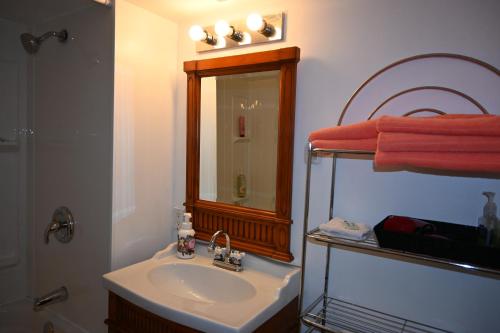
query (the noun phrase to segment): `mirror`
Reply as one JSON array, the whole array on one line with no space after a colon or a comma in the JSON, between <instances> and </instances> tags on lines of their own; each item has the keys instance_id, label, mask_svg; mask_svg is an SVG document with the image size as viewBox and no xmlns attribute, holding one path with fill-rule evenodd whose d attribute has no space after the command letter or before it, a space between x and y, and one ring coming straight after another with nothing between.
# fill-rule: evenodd
<instances>
[{"instance_id":1,"label":"mirror","mask_svg":"<svg viewBox=\"0 0 500 333\"><path fill-rule=\"evenodd\" d=\"M186 210L192 213L193 226L199 239L208 240L215 231L222 229L230 235L232 245L236 248L286 261L294 260L290 250L291 204L294 115L296 72L300 51L296 46L277 50L219 58L190 61L184 63L184 70L187 74L188 103L187 110Z\"/></svg>"},{"instance_id":2,"label":"mirror","mask_svg":"<svg viewBox=\"0 0 500 333\"><path fill-rule=\"evenodd\" d=\"M201 78L200 154L200 189L199 196L201 200L213 201L266 210L275 211L277 160L278 122L280 70L206 77Z\"/></svg>"}]
</instances>

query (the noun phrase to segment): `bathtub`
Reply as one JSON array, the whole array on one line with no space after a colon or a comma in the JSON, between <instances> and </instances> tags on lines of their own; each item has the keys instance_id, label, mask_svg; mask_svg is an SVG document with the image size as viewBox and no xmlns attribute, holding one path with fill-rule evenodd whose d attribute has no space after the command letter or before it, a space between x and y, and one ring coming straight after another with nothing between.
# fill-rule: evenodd
<instances>
[{"instance_id":1,"label":"bathtub","mask_svg":"<svg viewBox=\"0 0 500 333\"><path fill-rule=\"evenodd\" d=\"M54 328L54 333L89 333L89 332L53 312L48 308L42 311L36 312L32 310L33 301L29 299L23 299L25 300L16 301L8 304L0 305L0 333L44 333L44 326L47 322L51 322Z\"/></svg>"}]
</instances>

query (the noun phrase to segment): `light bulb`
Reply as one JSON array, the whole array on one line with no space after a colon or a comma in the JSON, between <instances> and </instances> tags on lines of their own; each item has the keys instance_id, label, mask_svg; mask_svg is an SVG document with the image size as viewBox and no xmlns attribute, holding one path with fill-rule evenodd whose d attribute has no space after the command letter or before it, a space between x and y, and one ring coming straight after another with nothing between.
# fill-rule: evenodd
<instances>
[{"instance_id":1,"label":"light bulb","mask_svg":"<svg viewBox=\"0 0 500 333\"><path fill-rule=\"evenodd\" d=\"M226 36L230 34L232 29L231 28L228 22L224 20L220 20L215 23L215 33L219 36Z\"/></svg>"},{"instance_id":2,"label":"light bulb","mask_svg":"<svg viewBox=\"0 0 500 333\"><path fill-rule=\"evenodd\" d=\"M247 26L250 30L255 31L261 30L264 24L264 23L263 19L261 15L257 13L252 13L248 15L246 23L247 23Z\"/></svg>"},{"instance_id":3,"label":"light bulb","mask_svg":"<svg viewBox=\"0 0 500 333\"><path fill-rule=\"evenodd\" d=\"M242 45L246 45L251 44L252 40L250 33L246 32L243 32L243 40L237 44Z\"/></svg>"},{"instance_id":4,"label":"light bulb","mask_svg":"<svg viewBox=\"0 0 500 333\"><path fill-rule=\"evenodd\" d=\"M190 38L194 41L200 41L206 38L206 34L202 27L198 25L193 25L189 30L189 34Z\"/></svg>"}]
</instances>

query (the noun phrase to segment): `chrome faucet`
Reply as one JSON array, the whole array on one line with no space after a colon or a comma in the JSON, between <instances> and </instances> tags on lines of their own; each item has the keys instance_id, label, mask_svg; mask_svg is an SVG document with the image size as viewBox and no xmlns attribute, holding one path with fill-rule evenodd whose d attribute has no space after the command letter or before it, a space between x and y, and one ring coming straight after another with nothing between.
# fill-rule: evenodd
<instances>
[{"instance_id":1,"label":"chrome faucet","mask_svg":"<svg viewBox=\"0 0 500 333\"><path fill-rule=\"evenodd\" d=\"M246 253L233 250L231 250L230 239L228 234L222 230L217 230L212 236L210 241L208 245L208 252L215 252L213 263L215 266L234 271L239 272L243 270L242 263L242 259ZM219 246L216 246L216 239L222 234L226 237L226 242L225 249L221 249Z\"/></svg>"}]
</instances>

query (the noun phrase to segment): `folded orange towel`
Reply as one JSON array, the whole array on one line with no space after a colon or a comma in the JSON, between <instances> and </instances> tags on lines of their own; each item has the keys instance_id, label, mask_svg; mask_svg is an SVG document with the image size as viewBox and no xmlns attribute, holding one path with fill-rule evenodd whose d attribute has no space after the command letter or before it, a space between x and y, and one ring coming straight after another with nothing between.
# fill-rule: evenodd
<instances>
[{"instance_id":1,"label":"folded orange towel","mask_svg":"<svg viewBox=\"0 0 500 333\"><path fill-rule=\"evenodd\" d=\"M355 150L370 151L375 152L377 145L377 138L370 138L368 139L363 139L341 140L316 140L312 141L312 146L315 148L329 149L348 150Z\"/></svg>"},{"instance_id":2,"label":"folded orange towel","mask_svg":"<svg viewBox=\"0 0 500 333\"><path fill-rule=\"evenodd\" d=\"M311 132L309 136L309 141L311 142L317 140L342 140L363 139L376 138L378 134L377 129L377 120L370 120L359 123L348 125L325 128Z\"/></svg>"},{"instance_id":3,"label":"folded orange towel","mask_svg":"<svg viewBox=\"0 0 500 333\"><path fill-rule=\"evenodd\" d=\"M385 152L377 151L374 161L376 168L393 170L396 169L406 169L409 167L414 167L439 170L467 172L473 172L500 173L500 153L481 153L429 152Z\"/></svg>"},{"instance_id":4,"label":"folded orange towel","mask_svg":"<svg viewBox=\"0 0 500 333\"><path fill-rule=\"evenodd\" d=\"M493 152L500 153L500 136L467 136L422 134L406 133L383 132L379 134L377 147L378 151L393 152L469 152L473 153L488 152Z\"/></svg>"},{"instance_id":5,"label":"folded orange towel","mask_svg":"<svg viewBox=\"0 0 500 333\"><path fill-rule=\"evenodd\" d=\"M405 117L383 116L378 119L377 126L378 132L392 132L409 133L428 134L451 135L489 136L500 136L500 116L488 115L446 115L434 117Z\"/></svg>"}]
</instances>

